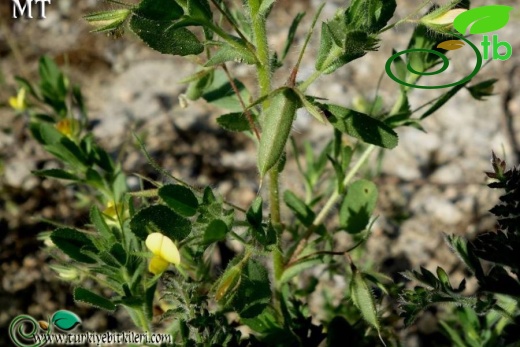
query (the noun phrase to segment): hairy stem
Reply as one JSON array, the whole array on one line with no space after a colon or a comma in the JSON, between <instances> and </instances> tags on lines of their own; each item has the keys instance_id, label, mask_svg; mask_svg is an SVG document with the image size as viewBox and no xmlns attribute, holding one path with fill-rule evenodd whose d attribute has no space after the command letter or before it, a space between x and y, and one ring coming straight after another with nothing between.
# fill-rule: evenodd
<instances>
[{"instance_id":1,"label":"hairy stem","mask_svg":"<svg viewBox=\"0 0 520 347\"><path fill-rule=\"evenodd\" d=\"M129 313L136 326L140 327L143 331L147 333L151 331L149 323L143 309L140 309L127 307L127 310Z\"/></svg>"},{"instance_id":2,"label":"hairy stem","mask_svg":"<svg viewBox=\"0 0 520 347\"><path fill-rule=\"evenodd\" d=\"M306 233L300 241L290 259L288 263L293 263L297 259L298 255L302 252L306 245L309 239L312 235L316 229L324 220L334 206L341 195L336 188L333 193L329 198L311 226L308 229ZM376 146L370 144L365 150L354 166L348 172L343 181L343 186L347 186L355 175L365 163L369 158L371 153L375 150Z\"/></svg>"}]
</instances>

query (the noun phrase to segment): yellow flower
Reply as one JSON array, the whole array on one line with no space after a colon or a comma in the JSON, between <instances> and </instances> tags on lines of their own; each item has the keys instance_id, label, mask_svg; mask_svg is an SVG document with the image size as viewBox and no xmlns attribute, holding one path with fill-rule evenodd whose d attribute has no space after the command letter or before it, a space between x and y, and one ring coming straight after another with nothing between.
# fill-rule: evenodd
<instances>
[{"instance_id":1,"label":"yellow flower","mask_svg":"<svg viewBox=\"0 0 520 347\"><path fill-rule=\"evenodd\" d=\"M26 91L23 87L18 91L17 96L9 98L9 103L12 108L17 111L22 111L26 109L27 107L26 101L25 99Z\"/></svg>"},{"instance_id":2,"label":"yellow flower","mask_svg":"<svg viewBox=\"0 0 520 347\"><path fill-rule=\"evenodd\" d=\"M440 9L429 14L420 19L420 22L429 28L437 32L446 33L450 31L453 25L453 23L456 17L467 10L465 9L458 8L454 9L446 10Z\"/></svg>"},{"instance_id":3,"label":"yellow flower","mask_svg":"<svg viewBox=\"0 0 520 347\"><path fill-rule=\"evenodd\" d=\"M118 212L120 216L121 215L123 211L123 207L122 204L115 204L114 201L109 201L106 208L103 212L106 216L111 218L112 219L117 219Z\"/></svg>"},{"instance_id":4,"label":"yellow flower","mask_svg":"<svg viewBox=\"0 0 520 347\"><path fill-rule=\"evenodd\" d=\"M105 218L107 225L111 226L119 226L119 218L123 221L129 218L129 210L125 209L123 203L114 203L114 201L109 201L106 206L106 207L102 212Z\"/></svg>"},{"instance_id":5,"label":"yellow flower","mask_svg":"<svg viewBox=\"0 0 520 347\"><path fill-rule=\"evenodd\" d=\"M454 21L457 16L466 11L468 11L466 9L456 8L458 9L453 9L448 11L441 15L428 21L430 24L439 25L449 25L453 24Z\"/></svg>"},{"instance_id":6,"label":"yellow flower","mask_svg":"<svg viewBox=\"0 0 520 347\"><path fill-rule=\"evenodd\" d=\"M60 121L55 125L56 129L61 133L66 136L70 138L74 137L78 130L79 126L79 124L77 120L73 119L68 119L68 118Z\"/></svg>"},{"instance_id":7,"label":"yellow flower","mask_svg":"<svg viewBox=\"0 0 520 347\"><path fill-rule=\"evenodd\" d=\"M149 271L156 275L161 273L165 271L170 263L174 265L180 264L180 254L176 246L171 239L160 233L157 232L149 234L145 242L147 247L154 255L151 260L149 266Z\"/></svg>"}]
</instances>

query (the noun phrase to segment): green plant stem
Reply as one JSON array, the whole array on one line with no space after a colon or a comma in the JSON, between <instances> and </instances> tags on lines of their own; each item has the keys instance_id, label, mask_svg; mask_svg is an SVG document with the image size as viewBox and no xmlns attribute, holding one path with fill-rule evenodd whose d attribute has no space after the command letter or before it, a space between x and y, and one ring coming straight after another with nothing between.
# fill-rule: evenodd
<instances>
[{"instance_id":1,"label":"green plant stem","mask_svg":"<svg viewBox=\"0 0 520 347\"><path fill-rule=\"evenodd\" d=\"M361 156L345 177L343 181L343 186L347 186L355 175L368 159L371 153L375 150L376 146L374 145L369 145L365 150ZM336 189L332 195L329 198L325 205L316 218L312 224L316 227L320 225L328 214L340 196L340 194L337 189Z\"/></svg>"},{"instance_id":2,"label":"green plant stem","mask_svg":"<svg viewBox=\"0 0 520 347\"><path fill-rule=\"evenodd\" d=\"M324 73L320 70L316 70L315 72L299 85L299 88L302 93L305 92L308 87ZM338 49L334 49L333 54L332 53L323 64L325 70L337 59L340 57L343 52L342 50Z\"/></svg>"},{"instance_id":3,"label":"green plant stem","mask_svg":"<svg viewBox=\"0 0 520 347\"><path fill-rule=\"evenodd\" d=\"M217 9L233 28L235 31L239 36L246 44L249 48L252 46L251 44L245 36L241 31L233 19L225 10L221 8L219 4L214 0L210 0L212 3ZM225 7L225 2L224 5Z\"/></svg>"},{"instance_id":4,"label":"green plant stem","mask_svg":"<svg viewBox=\"0 0 520 347\"><path fill-rule=\"evenodd\" d=\"M247 41L245 42L245 46L235 39L235 37L229 34L221 28L210 21L205 20L200 22L201 24L208 27L215 33L229 44L238 50L246 54L251 53L255 54L255 52L247 45Z\"/></svg>"},{"instance_id":5,"label":"green plant stem","mask_svg":"<svg viewBox=\"0 0 520 347\"><path fill-rule=\"evenodd\" d=\"M260 89L260 97L269 94L271 90L271 69L269 57L269 50L267 40L265 17L259 16L255 13L254 6L250 6L253 29L254 42L257 50L257 57L259 61L257 65L257 71ZM269 171L269 203L272 222L276 229L281 226L280 209L279 184L279 173L277 165ZM283 272L283 256L280 247L280 238L278 234L277 246L272 252L272 257L275 276L275 288L279 278ZM264 111L269 107L270 100L268 98L261 104ZM274 297L278 299L278 294ZM277 306L279 303L275 303Z\"/></svg>"},{"instance_id":6,"label":"green plant stem","mask_svg":"<svg viewBox=\"0 0 520 347\"><path fill-rule=\"evenodd\" d=\"M245 115L248 122L251 130L254 134L259 142L260 139L260 134L254 122L253 116L251 114L250 110L248 110L242 97L236 85L232 76L227 68L226 64L222 64L222 67L227 76L231 86L238 99L240 104L244 111L244 115Z\"/></svg>"},{"instance_id":7,"label":"green plant stem","mask_svg":"<svg viewBox=\"0 0 520 347\"><path fill-rule=\"evenodd\" d=\"M406 92L401 90L400 94L390 113L390 115L394 115L399 113L399 111L407 100L407 94Z\"/></svg>"},{"instance_id":8,"label":"green plant stem","mask_svg":"<svg viewBox=\"0 0 520 347\"><path fill-rule=\"evenodd\" d=\"M260 96L268 95L271 89L271 75L269 57L269 51L267 43L265 23L264 19L257 18L253 20L253 28L256 47L257 51L256 54L259 61L257 65L257 70L259 82L260 90ZM269 105L269 101L267 98L263 103L264 109Z\"/></svg>"},{"instance_id":9,"label":"green plant stem","mask_svg":"<svg viewBox=\"0 0 520 347\"><path fill-rule=\"evenodd\" d=\"M269 183L269 198L271 210L271 220L273 224L277 225L281 223L280 210L279 205L280 207L279 186L279 172L275 166L269 173L270 178Z\"/></svg>"},{"instance_id":10,"label":"green plant stem","mask_svg":"<svg viewBox=\"0 0 520 347\"><path fill-rule=\"evenodd\" d=\"M296 261L298 256L304 249L309 239L312 235L318 226L323 222L325 218L336 203L338 199L341 195L336 188L333 193L329 198L311 226L307 230L306 234L302 238L292 254L290 256L288 264L292 264ZM352 179L362 166L363 166L370 156L371 153L375 150L376 146L374 145L369 145L365 150L356 163L349 171L345 177L343 181L343 186L347 186Z\"/></svg>"},{"instance_id":11,"label":"green plant stem","mask_svg":"<svg viewBox=\"0 0 520 347\"><path fill-rule=\"evenodd\" d=\"M150 325L145 313L142 309L138 309L134 308L126 307L132 319L136 325L136 326L140 327L143 331L147 333L151 332Z\"/></svg>"},{"instance_id":12,"label":"green plant stem","mask_svg":"<svg viewBox=\"0 0 520 347\"><path fill-rule=\"evenodd\" d=\"M323 2L318 9L318 10L314 18L311 26L308 32L303 46L301 50L299 55L298 60L289 78L288 85L292 87L295 85L295 80L302 60L307 46L314 31L314 28L319 17L325 5L325 2Z\"/></svg>"},{"instance_id":13,"label":"green plant stem","mask_svg":"<svg viewBox=\"0 0 520 347\"><path fill-rule=\"evenodd\" d=\"M317 70L297 87L303 92L305 92L308 87L319 78L322 74L322 72Z\"/></svg>"}]
</instances>

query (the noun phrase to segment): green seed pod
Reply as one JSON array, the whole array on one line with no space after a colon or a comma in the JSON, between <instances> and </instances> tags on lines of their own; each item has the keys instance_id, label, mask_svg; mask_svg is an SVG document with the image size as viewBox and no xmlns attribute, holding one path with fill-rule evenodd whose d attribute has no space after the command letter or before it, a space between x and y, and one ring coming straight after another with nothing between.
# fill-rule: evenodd
<instances>
[{"instance_id":1,"label":"green seed pod","mask_svg":"<svg viewBox=\"0 0 520 347\"><path fill-rule=\"evenodd\" d=\"M215 293L215 299L219 302L225 297L231 298L226 294L234 292L235 288L236 288L240 285L241 273L243 265L240 263L228 269L222 276L218 283Z\"/></svg>"},{"instance_id":2,"label":"green seed pod","mask_svg":"<svg viewBox=\"0 0 520 347\"><path fill-rule=\"evenodd\" d=\"M360 311L365 321L375 328L383 345L387 346L380 335L381 327L379 321L378 313L376 307L375 299L371 290L367 284L362 273L354 266L352 266L353 273L350 285L350 292L351 298L354 304Z\"/></svg>"},{"instance_id":3,"label":"green seed pod","mask_svg":"<svg viewBox=\"0 0 520 347\"><path fill-rule=\"evenodd\" d=\"M291 127L296 115L296 111L300 105L300 100L292 89L288 88L282 90L271 98L271 103L263 115L262 134L260 141L258 152L258 161L257 163L261 178L277 163L282 155L290 133Z\"/></svg>"},{"instance_id":4,"label":"green seed pod","mask_svg":"<svg viewBox=\"0 0 520 347\"><path fill-rule=\"evenodd\" d=\"M186 91L186 97L190 100L194 101L200 98L203 94L209 85L210 86L213 80L213 71L207 73L198 79L194 81L190 82Z\"/></svg>"}]
</instances>

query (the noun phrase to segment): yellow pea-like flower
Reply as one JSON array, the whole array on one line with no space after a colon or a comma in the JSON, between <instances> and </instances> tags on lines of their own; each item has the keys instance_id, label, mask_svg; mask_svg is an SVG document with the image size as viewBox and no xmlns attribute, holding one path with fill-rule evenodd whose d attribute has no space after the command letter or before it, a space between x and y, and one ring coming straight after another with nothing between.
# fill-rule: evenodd
<instances>
[{"instance_id":1,"label":"yellow pea-like flower","mask_svg":"<svg viewBox=\"0 0 520 347\"><path fill-rule=\"evenodd\" d=\"M170 263L162 258L163 257L157 256L153 256L149 264L149 271L155 275L159 274L163 272L168 268L169 264Z\"/></svg>"},{"instance_id":2,"label":"yellow pea-like flower","mask_svg":"<svg viewBox=\"0 0 520 347\"><path fill-rule=\"evenodd\" d=\"M176 246L171 239L167 237L161 233L156 233L149 234L145 242L147 247L154 255L150 262L149 267L149 271L157 275L158 274L164 272L170 263L176 265L180 264L180 254Z\"/></svg>"},{"instance_id":3,"label":"yellow pea-like flower","mask_svg":"<svg viewBox=\"0 0 520 347\"><path fill-rule=\"evenodd\" d=\"M448 33L451 29L453 27L453 23L456 17L467 10L465 9L455 9L445 10L440 9L427 15L420 19L421 23L426 26L430 29L434 31L444 33Z\"/></svg>"},{"instance_id":4,"label":"yellow pea-like flower","mask_svg":"<svg viewBox=\"0 0 520 347\"><path fill-rule=\"evenodd\" d=\"M22 87L18 92L16 96L12 97L9 98L9 104L13 109L17 111L21 111L26 110L27 106L25 98L26 94L26 90Z\"/></svg>"},{"instance_id":5,"label":"yellow pea-like flower","mask_svg":"<svg viewBox=\"0 0 520 347\"><path fill-rule=\"evenodd\" d=\"M459 9L452 9L435 18L430 19L429 22L430 24L439 25L451 25L457 16L464 12L468 11L465 9L457 8Z\"/></svg>"},{"instance_id":6,"label":"yellow pea-like flower","mask_svg":"<svg viewBox=\"0 0 520 347\"><path fill-rule=\"evenodd\" d=\"M70 138L74 137L76 133L77 133L79 128L79 124L77 120L73 119L67 119L60 120L55 126L58 131L64 135Z\"/></svg>"}]
</instances>

